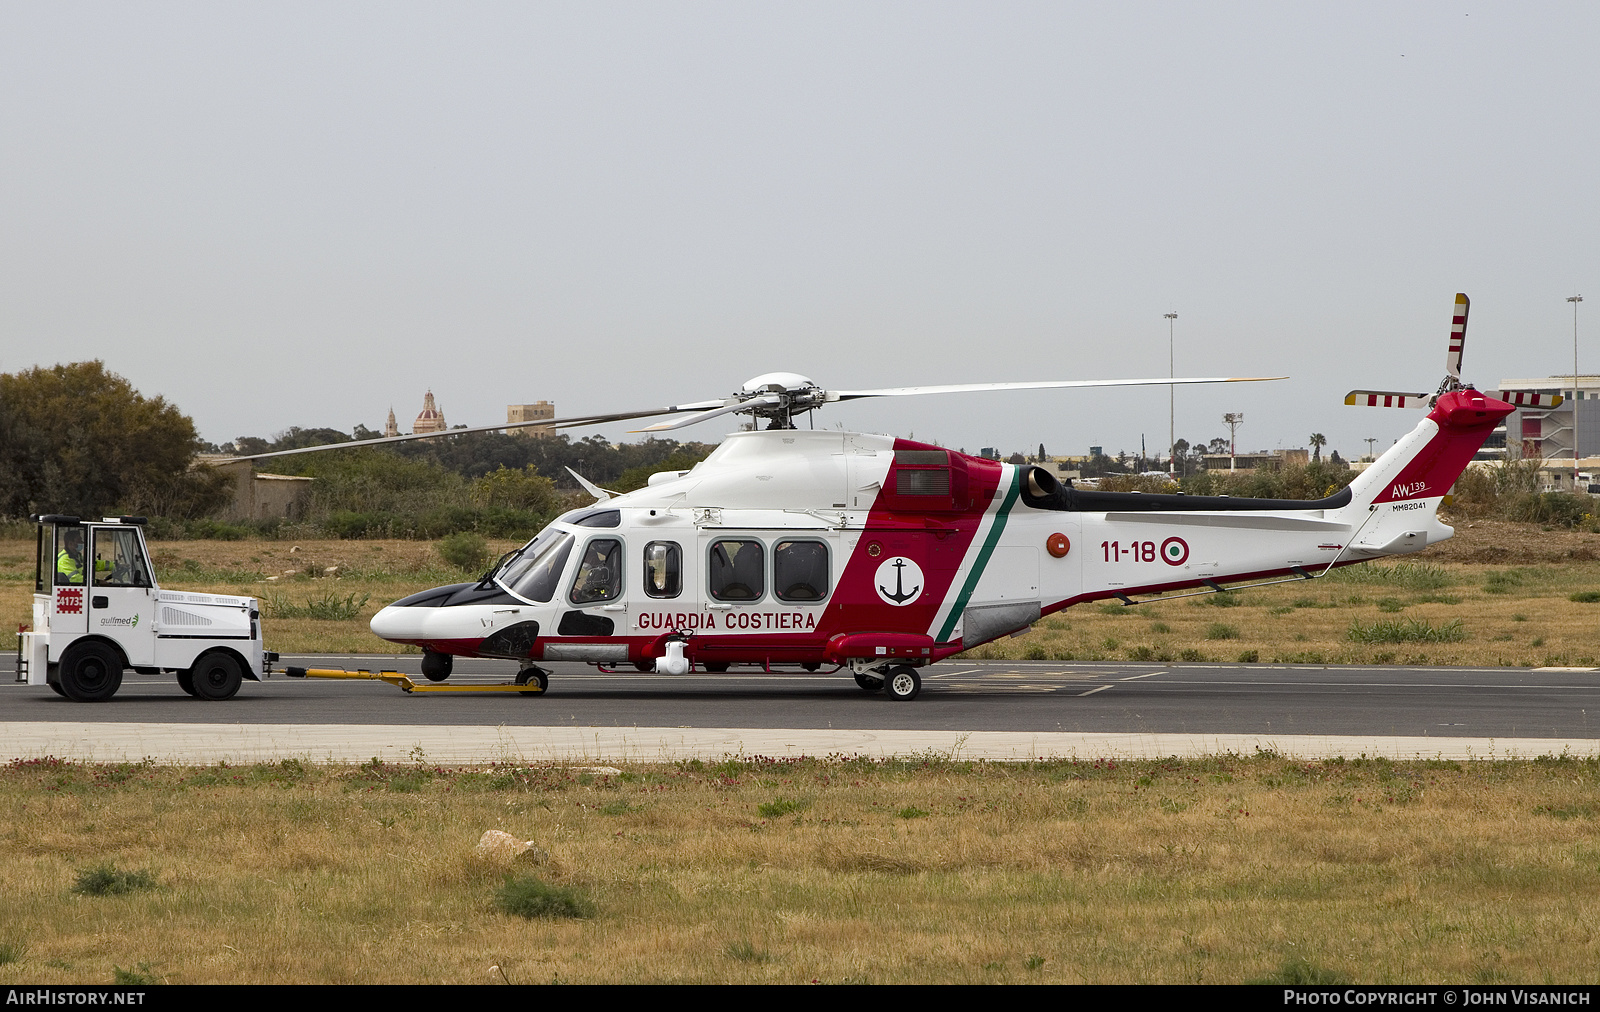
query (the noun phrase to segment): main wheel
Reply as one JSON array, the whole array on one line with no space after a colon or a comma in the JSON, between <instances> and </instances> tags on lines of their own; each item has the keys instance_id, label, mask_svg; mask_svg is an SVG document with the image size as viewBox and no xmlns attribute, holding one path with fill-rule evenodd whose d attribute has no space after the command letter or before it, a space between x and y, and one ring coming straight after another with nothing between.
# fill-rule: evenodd
<instances>
[{"instance_id":1,"label":"main wheel","mask_svg":"<svg viewBox=\"0 0 1600 1012\"><path fill-rule=\"evenodd\" d=\"M524 692L519 694L526 696L542 695L548 686L548 672L536 666L531 666L520 670L515 679L515 683L519 685L526 685L533 684L538 686L538 692Z\"/></svg>"},{"instance_id":2,"label":"main wheel","mask_svg":"<svg viewBox=\"0 0 1600 1012\"><path fill-rule=\"evenodd\" d=\"M728 671L731 662L704 662L703 667L707 672L720 673Z\"/></svg>"},{"instance_id":3,"label":"main wheel","mask_svg":"<svg viewBox=\"0 0 1600 1012\"><path fill-rule=\"evenodd\" d=\"M855 680L859 687L868 692L875 692L881 690L884 686L884 679L871 674L859 673L854 675Z\"/></svg>"},{"instance_id":4,"label":"main wheel","mask_svg":"<svg viewBox=\"0 0 1600 1012\"><path fill-rule=\"evenodd\" d=\"M177 681L180 687L184 692L192 697L197 695L192 670L185 669L177 672Z\"/></svg>"},{"instance_id":5,"label":"main wheel","mask_svg":"<svg viewBox=\"0 0 1600 1012\"><path fill-rule=\"evenodd\" d=\"M236 694L242 683L242 672L240 664L231 654L218 650L206 653L199 658L189 672L197 699L216 701L225 700Z\"/></svg>"},{"instance_id":6,"label":"main wheel","mask_svg":"<svg viewBox=\"0 0 1600 1012\"><path fill-rule=\"evenodd\" d=\"M58 667L58 684L63 695L75 701L86 702L98 702L110 699L120 687L123 672L122 659L117 651L105 643L91 641L74 644L66 650Z\"/></svg>"},{"instance_id":7,"label":"main wheel","mask_svg":"<svg viewBox=\"0 0 1600 1012\"><path fill-rule=\"evenodd\" d=\"M903 665L890 669L884 682L884 691L892 700L909 701L916 698L920 691L920 677L914 668Z\"/></svg>"},{"instance_id":8,"label":"main wheel","mask_svg":"<svg viewBox=\"0 0 1600 1012\"><path fill-rule=\"evenodd\" d=\"M421 672L428 680L437 682L446 680L451 675L453 664L453 655L429 651L424 653L421 664Z\"/></svg>"}]
</instances>

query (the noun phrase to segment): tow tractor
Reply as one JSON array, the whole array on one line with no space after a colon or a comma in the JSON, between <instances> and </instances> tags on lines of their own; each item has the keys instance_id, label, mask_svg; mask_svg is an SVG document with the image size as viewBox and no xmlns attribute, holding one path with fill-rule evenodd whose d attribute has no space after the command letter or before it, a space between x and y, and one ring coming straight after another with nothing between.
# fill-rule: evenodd
<instances>
[{"instance_id":1,"label":"tow tractor","mask_svg":"<svg viewBox=\"0 0 1600 1012\"><path fill-rule=\"evenodd\" d=\"M184 692L203 700L224 700L236 695L244 678L258 681L270 673L278 654L263 650L259 602L250 597L163 590L157 585L146 548L143 517L117 516L96 520L64 515L31 516L37 525L37 549L32 631L19 632L16 681L47 686L62 696L80 702L108 701L119 689L126 669L142 675L174 675Z\"/></svg>"}]
</instances>

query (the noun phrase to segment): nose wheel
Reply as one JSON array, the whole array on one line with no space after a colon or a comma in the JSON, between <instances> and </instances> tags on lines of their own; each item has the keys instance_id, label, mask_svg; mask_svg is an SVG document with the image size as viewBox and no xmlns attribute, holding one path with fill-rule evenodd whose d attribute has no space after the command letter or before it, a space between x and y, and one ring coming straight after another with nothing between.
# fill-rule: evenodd
<instances>
[{"instance_id":1,"label":"nose wheel","mask_svg":"<svg viewBox=\"0 0 1600 1012\"><path fill-rule=\"evenodd\" d=\"M537 691L527 691L519 694L526 696L532 696L542 694L548 687L549 672L536 666L530 666L519 671L515 679L516 685L528 685L537 687Z\"/></svg>"}]
</instances>

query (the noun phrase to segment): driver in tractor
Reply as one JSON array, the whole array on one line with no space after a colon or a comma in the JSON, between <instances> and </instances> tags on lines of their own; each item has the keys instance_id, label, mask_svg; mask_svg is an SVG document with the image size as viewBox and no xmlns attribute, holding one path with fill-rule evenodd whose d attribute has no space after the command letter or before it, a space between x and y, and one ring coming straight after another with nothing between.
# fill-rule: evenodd
<instances>
[{"instance_id":1,"label":"driver in tractor","mask_svg":"<svg viewBox=\"0 0 1600 1012\"><path fill-rule=\"evenodd\" d=\"M62 537L62 546L58 552L56 561L57 585L83 585L85 581L84 565L85 557L85 543L83 530L77 528L65 528ZM96 575L101 576L110 571L110 563L97 560L95 566Z\"/></svg>"}]
</instances>

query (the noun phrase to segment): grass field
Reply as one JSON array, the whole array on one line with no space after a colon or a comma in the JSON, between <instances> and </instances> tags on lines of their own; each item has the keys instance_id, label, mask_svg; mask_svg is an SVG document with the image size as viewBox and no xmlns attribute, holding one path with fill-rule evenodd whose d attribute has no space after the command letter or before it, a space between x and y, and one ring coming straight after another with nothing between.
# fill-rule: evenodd
<instances>
[{"instance_id":1,"label":"grass field","mask_svg":"<svg viewBox=\"0 0 1600 1012\"><path fill-rule=\"evenodd\" d=\"M1596 666L1600 658L1600 535L1542 530L1534 525L1482 523L1460 529L1455 539L1414 556L1339 570L1322 580L1129 608L1113 602L1081 605L1041 621L1030 633L980 647L969 656L988 659L1174 661L1541 666ZM406 651L371 634L367 621L384 605L416 591L472 577L444 563L430 541L154 541L152 555L163 587L259 596L266 602L266 646L283 653L390 653ZM0 541L0 649L14 649L16 626L31 619L32 541ZM508 542L490 545L497 554L514 546Z\"/></svg>"},{"instance_id":2,"label":"grass field","mask_svg":"<svg viewBox=\"0 0 1600 1012\"><path fill-rule=\"evenodd\" d=\"M930 755L906 761L740 761L623 767L617 775L511 765L443 770L426 763L322 767L296 761L242 768L16 762L0 769L0 983L15 982L877 982L1570 982L1591 980L1600 958L1600 842L1595 761L1552 758L1530 762L1296 762L1263 755L1190 761L973 764ZM537 842L549 861L508 872L473 855L479 835L493 827Z\"/></svg>"}]
</instances>

